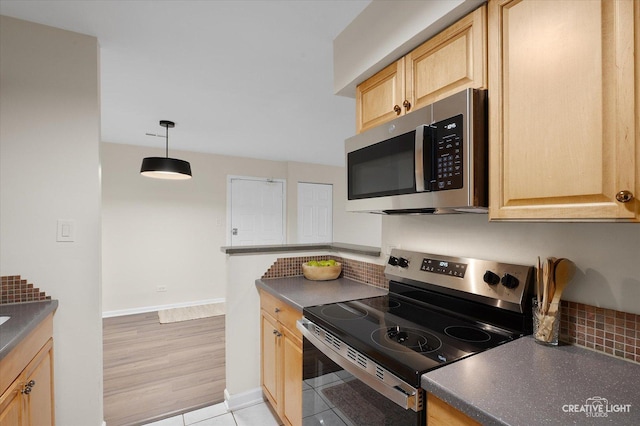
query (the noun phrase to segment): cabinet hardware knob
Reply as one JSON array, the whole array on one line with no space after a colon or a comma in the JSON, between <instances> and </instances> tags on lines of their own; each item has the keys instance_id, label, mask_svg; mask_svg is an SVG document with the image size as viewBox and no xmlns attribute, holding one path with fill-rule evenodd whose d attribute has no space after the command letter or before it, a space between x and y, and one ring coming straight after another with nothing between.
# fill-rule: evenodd
<instances>
[{"instance_id":1,"label":"cabinet hardware knob","mask_svg":"<svg viewBox=\"0 0 640 426\"><path fill-rule=\"evenodd\" d=\"M282 333L281 333L274 329L273 332L274 336L275 334L277 338L278 337L282 336Z\"/></svg>"},{"instance_id":2,"label":"cabinet hardware knob","mask_svg":"<svg viewBox=\"0 0 640 426\"><path fill-rule=\"evenodd\" d=\"M633 193L627 190L621 190L623 191L619 191L616 195L616 200L621 203L627 203L633 200L635 198L634 197Z\"/></svg>"},{"instance_id":3,"label":"cabinet hardware knob","mask_svg":"<svg viewBox=\"0 0 640 426\"><path fill-rule=\"evenodd\" d=\"M32 389L35 385L37 383L33 380L30 380L29 382L25 384L24 388L22 391L23 394L27 394L27 395L31 393Z\"/></svg>"},{"instance_id":4,"label":"cabinet hardware knob","mask_svg":"<svg viewBox=\"0 0 640 426\"><path fill-rule=\"evenodd\" d=\"M397 113L395 114L400 115L401 111L401 109L399 105L394 105L393 110Z\"/></svg>"},{"instance_id":5,"label":"cabinet hardware knob","mask_svg":"<svg viewBox=\"0 0 640 426\"><path fill-rule=\"evenodd\" d=\"M274 311L276 312L274 313L278 313L282 310L281 309L276 307Z\"/></svg>"},{"instance_id":6,"label":"cabinet hardware knob","mask_svg":"<svg viewBox=\"0 0 640 426\"><path fill-rule=\"evenodd\" d=\"M403 105L407 111L410 111L411 107L411 103L407 100L406 99L403 103Z\"/></svg>"}]
</instances>

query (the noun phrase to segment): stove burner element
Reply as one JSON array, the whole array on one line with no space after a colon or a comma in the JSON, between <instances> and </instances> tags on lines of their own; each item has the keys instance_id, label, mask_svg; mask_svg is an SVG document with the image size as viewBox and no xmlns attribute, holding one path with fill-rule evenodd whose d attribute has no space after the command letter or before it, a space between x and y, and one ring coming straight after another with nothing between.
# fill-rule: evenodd
<instances>
[{"instance_id":1,"label":"stove burner element","mask_svg":"<svg viewBox=\"0 0 640 426\"><path fill-rule=\"evenodd\" d=\"M321 309L322 314L330 318L341 320L349 320L361 318L365 317L369 314L367 312L347 305L343 303L338 303L325 306Z\"/></svg>"},{"instance_id":2,"label":"stove burner element","mask_svg":"<svg viewBox=\"0 0 640 426\"><path fill-rule=\"evenodd\" d=\"M486 342L490 340L491 336L484 331L476 328L465 326L450 326L444 329L445 334L462 341L478 343L481 342Z\"/></svg>"},{"instance_id":3,"label":"stove burner element","mask_svg":"<svg viewBox=\"0 0 640 426\"><path fill-rule=\"evenodd\" d=\"M395 300L392 300L385 296L385 297L381 298L377 298L366 303L370 306L379 309L394 309L400 307L401 303Z\"/></svg>"},{"instance_id":4,"label":"stove burner element","mask_svg":"<svg viewBox=\"0 0 640 426\"><path fill-rule=\"evenodd\" d=\"M442 342L437 336L422 330L407 328L402 328L398 326L386 328L381 328L374 331L371 336L373 341L377 344L387 349L399 352L405 352L401 349L397 349L395 345L399 344L406 348L422 353L429 353L437 350L442 346Z\"/></svg>"}]
</instances>

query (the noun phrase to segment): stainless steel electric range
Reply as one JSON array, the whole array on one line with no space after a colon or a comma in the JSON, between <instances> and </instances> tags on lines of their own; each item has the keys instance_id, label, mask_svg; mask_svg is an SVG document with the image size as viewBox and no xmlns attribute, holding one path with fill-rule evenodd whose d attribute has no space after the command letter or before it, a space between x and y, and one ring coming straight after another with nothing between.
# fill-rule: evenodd
<instances>
[{"instance_id":1,"label":"stainless steel electric range","mask_svg":"<svg viewBox=\"0 0 640 426\"><path fill-rule=\"evenodd\" d=\"M296 324L303 334L303 425L425 425L426 404L419 380L424 373L531 333L531 292L534 276L533 267L394 249L385 268L385 274L389 281L389 294L384 296L303 308L303 318Z\"/></svg>"}]
</instances>

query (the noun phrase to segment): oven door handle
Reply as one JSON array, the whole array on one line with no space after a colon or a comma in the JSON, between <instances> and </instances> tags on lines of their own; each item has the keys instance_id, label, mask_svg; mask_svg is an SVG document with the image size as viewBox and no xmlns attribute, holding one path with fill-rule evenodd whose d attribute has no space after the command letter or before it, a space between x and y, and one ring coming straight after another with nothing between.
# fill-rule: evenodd
<instances>
[{"instance_id":1,"label":"oven door handle","mask_svg":"<svg viewBox=\"0 0 640 426\"><path fill-rule=\"evenodd\" d=\"M297 328L302 332L303 336L325 355L345 370L370 387L404 409L410 409L417 412L421 411L423 407L423 392L420 388L416 388L403 381L359 352L347 345L342 341L304 317L296 322Z\"/></svg>"}]
</instances>

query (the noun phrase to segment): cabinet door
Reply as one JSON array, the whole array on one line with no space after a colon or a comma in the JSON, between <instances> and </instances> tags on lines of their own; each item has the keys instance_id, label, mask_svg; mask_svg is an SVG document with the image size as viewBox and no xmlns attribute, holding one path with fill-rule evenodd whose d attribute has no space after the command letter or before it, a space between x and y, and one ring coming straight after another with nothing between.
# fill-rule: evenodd
<instances>
[{"instance_id":1,"label":"cabinet door","mask_svg":"<svg viewBox=\"0 0 640 426\"><path fill-rule=\"evenodd\" d=\"M637 194L638 157L636 153L638 108L633 98L637 90L634 74L634 25L640 18L632 0L605 1L601 0L516 1L497 0L489 2L488 23L489 39L490 219L573 220L634 220L638 211L638 201L620 202L615 197L621 190Z\"/></svg>"},{"instance_id":2,"label":"cabinet door","mask_svg":"<svg viewBox=\"0 0 640 426\"><path fill-rule=\"evenodd\" d=\"M30 392L24 395L26 412L27 424L31 426L47 425L52 426L54 423L53 398L53 382L52 377L53 373L52 352L52 344L50 340L27 368L24 382L27 384L34 383L30 388Z\"/></svg>"},{"instance_id":3,"label":"cabinet door","mask_svg":"<svg viewBox=\"0 0 640 426\"><path fill-rule=\"evenodd\" d=\"M486 5L466 16L408 54L405 58L406 97L412 105L410 109L416 109L425 106L445 97L468 88L487 88L487 55L486 44L487 38L486 19Z\"/></svg>"},{"instance_id":4,"label":"cabinet door","mask_svg":"<svg viewBox=\"0 0 640 426\"><path fill-rule=\"evenodd\" d=\"M386 122L406 112L404 107L402 106L405 99L404 62L404 58L388 66L384 69L362 83L356 89L356 131L359 133Z\"/></svg>"},{"instance_id":5,"label":"cabinet door","mask_svg":"<svg viewBox=\"0 0 640 426\"><path fill-rule=\"evenodd\" d=\"M302 342L285 328L284 332L283 349L283 401L284 405L283 410L283 416L285 421L292 425L298 425L302 424L302 362L303 358L302 349Z\"/></svg>"},{"instance_id":6,"label":"cabinet door","mask_svg":"<svg viewBox=\"0 0 640 426\"><path fill-rule=\"evenodd\" d=\"M279 388L280 386L278 381L279 369L279 338L280 331L278 329L277 322L262 310L261 319L261 365L261 381L264 392L276 410L279 402Z\"/></svg>"},{"instance_id":7,"label":"cabinet door","mask_svg":"<svg viewBox=\"0 0 640 426\"><path fill-rule=\"evenodd\" d=\"M0 397L0 426L21 426L23 423L21 389L22 391L22 381L18 377Z\"/></svg>"}]
</instances>

